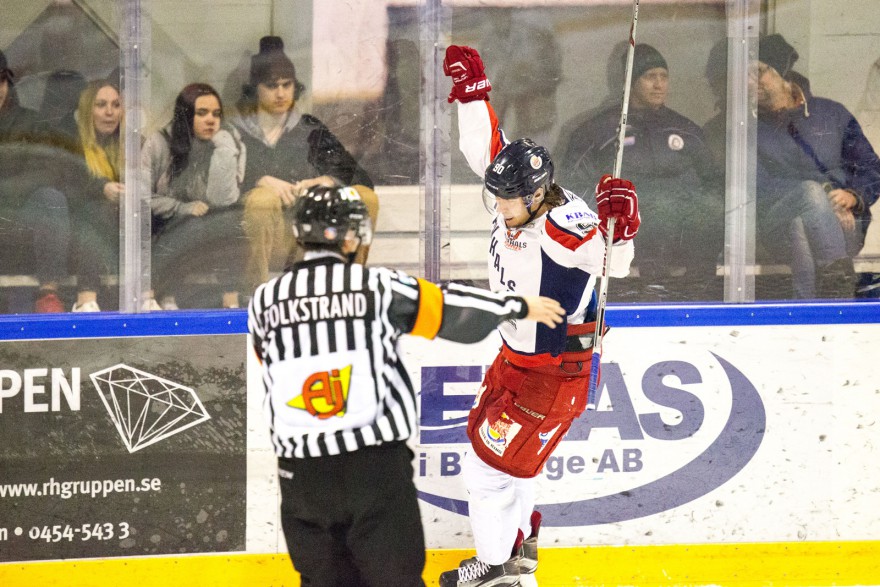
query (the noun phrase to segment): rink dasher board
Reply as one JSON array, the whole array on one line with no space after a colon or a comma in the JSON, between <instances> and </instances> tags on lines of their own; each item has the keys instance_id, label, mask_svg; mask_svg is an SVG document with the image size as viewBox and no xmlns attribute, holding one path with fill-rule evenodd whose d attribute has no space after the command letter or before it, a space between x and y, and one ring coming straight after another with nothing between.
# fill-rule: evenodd
<instances>
[{"instance_id":1,"label":"rink dasher board","mask_svg":"<svg viewBox=\"0 0 880 587\"><path fill-rule=\"evenodd\" d=\"M640 426L642 417L654 413L670 426L695 419L651 400L652 391L644 392L641 379L658 364L688 364L702 377L700 382L676 386L700 400L704 417L693 434L683 439L632 438L631 419L616 420L631 436L621 440L619 429L608 426L592 428L589 440L568 438L556 452L564 466L539 477L539 507L584 501L580 511L610 498L676 475L717 440L735 400L733 386L718 358L733 366L757 391L767 421L756 450L724 483L693 499L647 516L576 526L545 526L541 542L566 547L576 559L592 546L631 547L642 553L677 545L728 546L745 555L754 542L776 542L780 552L796 552L813 543L818 551L830 542L829 557L856 544L860 552L877 552L878 524L868 512L877 511L870 489L877 487L874 447L878 436L870 414L877 414L877 370L874 350L879 339L876 306L849 304L800 310L796 307L738 307L726 317L717 307L706 310L714 322L734 322L749 315L762 325L699 326L701 311L693 308L625 309L615 316L616 307L608 315L614 329L605 339L604 363L617 370ZM260 392L248 349L248 390L256 383L258 393L248 393L248 470L247 555L230 555L248 560L285 552L278 525L273 463L259 402ZM113 316L90 319L50 320L46 338L183 335L243 333L244 312L210 312L162 316L163 326L141 316ZM425 369L488 366L499 344L494 337L475 347L405 338L405 360L418 389ZM464 499L460 476L437 472L440 455L464 452L466 443L413 443L419 490L448 499ZM443 507L422 503L432 561L448 549L468 549L471 545L466 518ZM608 450L642 451L634 470L625 470L623 458L601 460ZM604 390L598 412L615 414L608 390ZM452 395L467 394L467 383L442 384ZM27 321L29 336L46 325ZM605 463L601 474L585 464ZM426 462L425 475L418 474L421 461ZM210 564L215 558L193 556ZM836 584L849 584L838 574ZM647 321L656 326L631 326Z\"/></svg>"}]
</instances>

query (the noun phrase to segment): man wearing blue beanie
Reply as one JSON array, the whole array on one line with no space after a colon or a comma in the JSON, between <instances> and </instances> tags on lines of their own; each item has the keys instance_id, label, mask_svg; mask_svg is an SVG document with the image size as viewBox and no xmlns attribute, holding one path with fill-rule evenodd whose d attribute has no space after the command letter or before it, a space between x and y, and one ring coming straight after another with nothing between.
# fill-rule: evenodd
<instances>
[{"instance_id":1,"label":"man wearing blue beanie","mask_svg":"<svg viewBox=\"0 0 880 587\"><path fill-rule=\"evenodd\" d=\"M637 248L634 263L648 288L643 295L659 295L666 299L673 293L675 298L693 301L720 298L721 292L708 289L719 282L715 278L717 258L722 251L724 222L722 174L714 163L700 127L691 120L666 106L669 89L669 67L663 55L650 44L638 44L634 47L630 106L624 143L623 162L628 175L639 188L641 206L650 211L651 223L646 222L640 233L641 243ZM589 192L591 179L614 168L621 105L613 104L574 131L560 167L572 174L568 183L582 195Z\"/></svg>"}]
</instances>

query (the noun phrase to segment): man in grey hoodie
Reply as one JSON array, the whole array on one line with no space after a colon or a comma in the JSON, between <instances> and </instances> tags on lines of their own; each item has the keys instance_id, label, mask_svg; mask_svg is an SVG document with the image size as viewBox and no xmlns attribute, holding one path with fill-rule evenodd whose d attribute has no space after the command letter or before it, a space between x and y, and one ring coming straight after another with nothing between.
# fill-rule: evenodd
<instances>
[{"instance_id":1,"label":"man in grey hoodie","mask_svg":"<svg viewBox=\"0 0 880 587\"><path fill-rule=\"evenodd\" d=\"M284 52L283 42L279 37L267 36L260 39L260 52L252 57L249 83L245 85L238 106L240 115L231 121L239 131L246 147L247 159L242 189L244 204L244 227L249 243L247 278L254 286L267 281L271 267L281 268L295 245L291 229L291 208L296 198L311 187L353 185L367 206L374 225L378 214L378 201L371 178L326 126L314 116L298 112L294 107L304 87L297 79L294 65ZM358 250L356 262L364 264L369 249L365 246Z\"/></svg>"}]
</instances>

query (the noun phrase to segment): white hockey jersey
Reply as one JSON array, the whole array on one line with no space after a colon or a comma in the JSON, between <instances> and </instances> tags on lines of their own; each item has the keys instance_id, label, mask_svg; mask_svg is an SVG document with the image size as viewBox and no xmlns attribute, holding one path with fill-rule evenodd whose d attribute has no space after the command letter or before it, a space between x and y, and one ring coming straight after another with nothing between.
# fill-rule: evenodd
<instances>
[{"instance_id":1,"label":"white hockey jersey","mask_svg":"<svg viewBox=\"0 0 880 587\"><path fill-rule=\"evenodd\" d=\"M605 253L605 240L598 228L598 216L585 202L569 191L563 189L567 202L522 226L508 229L501 214L493 219L488 261L489 288L497 292L510 292L519 295L542 295L557 299L566 311L568 325L581 324L595 320L596 295L594 290L597 276L602 275ZM494 111L487 101L475 101L459 105L460 148L473 171L482 178L487 167L508 141L499 127ZM566 344L566 331L560 328L551 329L539 324L522 320L511 320L499 326L508 360L524 366L556 363ZM632 240L614 244L610 276L626 277L634 255Z\"/></svg>"}]
</instances>

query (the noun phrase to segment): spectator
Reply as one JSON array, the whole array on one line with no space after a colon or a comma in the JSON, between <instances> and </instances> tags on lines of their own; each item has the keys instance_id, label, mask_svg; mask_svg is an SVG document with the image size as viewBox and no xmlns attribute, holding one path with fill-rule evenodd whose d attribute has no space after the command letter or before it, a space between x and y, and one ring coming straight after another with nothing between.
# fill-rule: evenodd
<instances>
[{"instance_id":1,"label":"spectator","mask_svg":"<svg viewBox=\"0 0 880 587\"><path fill-rule=\"evenodd\" d=\"M79 97L86 86L87 82L82 74L76 71L68 70L58 70L51 73L47 79L42 103L39 114L41 123L44 127L50 141L63 147L78 143L78 130L74 114L77 107Z\"/></svg>"},{"instance_id":2,"label":"spectator","mask_svg":"<svg viewBox=\"0 0 880 587\"><path fill-rule=\"evenodd\" d=\"M70 241L70 227L66 197L57 191L44 187L45 170L39 157L45 155L45 150L39 147L40 130L37 113L19 105L15 84L15 74L8 66L5 55L0 51L0 205L3 211L0 215L0 249L2 253L2 271L36 273L40 285L34 309L37 313L62 312L64 308L58 292L59 282L67 273L66 259Z\"/></svg>"},{"instance_id":3,"label":"spectator","mask_svg":"<svg viewBox=\"0 0 880 587\"><path fill-rule=\"evenodd\" d=\"M37 130L37 116L35 112L20 105L15 88L15 74L9 67L4 53L0 50L0 137L5 141L18 138L26 138L35 134Z\"/></svg>"},{"instance_id":4,"label":"spectator","mask_svg":"<svg viewBox=\"0 0 880 587\"><path fill-rule=\"evenodd\" d=\"M871 66L868 73L865 90L856 114L866 136L871 143L876 153L880 146L880 59L877 59ZM880 298L880 271L872 271L868 270L858 274L859 282L856 293L856 297ZM866 245L861 254L874 254L877 250L877 243L880 243L880 227L877 223L873 223L866 236ZM874 212L880 213L880 206L876 202L872 207Z\"/></svg>"},{"instance_id":5,"label":"spectator","mask_svg":"<svg viewBox=\"0 0 880 587\"><path fill-rule=\"evenodd\" d=\"M119 216L119 201L125 190L122 178L124 167L123 111L121 97L117 86L112 81L103 80L89 83L80 95L76 113L79 142L77 149L82 158L72 170L66 192L72 220L78 278L77 299L71 310L75 312L101 311L97 300L101 274L113 274L118 268Z\"/></svg>"},{"instance_id":6,"label":"spectator","mask_svg":"<svg viewBox=\"0 0 880 587\"><path fill-rule=\"evenodd\" d=\"M728 42L727 37L723 37L713 45L709 53L705 70L705 76L714 97L714 115L704 124L703 129L709 149L719 168L723 169L726 164L727 126L727 76Z\"/></svg>"},{"instance_id":7,"label":"spectator","mask_svg":"<svg viewBox=\"0 0 880 587\"><path fill-rule=\"evenodd\" d=\"M624 143L624 166L633 183L639 186L640 206L651 222L645 224L640 231L640 245L635 261L641 276L656 281L681 276L680 267L684 267L690 284L698 289L688 294L700 296L708 280L714 279L717 260L723 248L724 215L721 176L711 157L701 128L689 119L666 106L669 84L668 64L659 51L647 44L638 44L634 52L630 106ZM617 104L606 109L574 131L568 150L563 156L563 166L571 169L571 184L581 196L592 193L596 178L614 169L621 106Z\"/></svg>"},{"instance_id":8,"label":"spectator","mask_svg":"<svg viewBox=\"0 0 880 587\"><path fill-rule=\"evenodd\" d=\"M195 83L183 88L176 100L172 122L148 138L142 153L144 166L150 178L153 242L152 281L165 309L176 309L175 288L187 275L207 268L219 277L223 290L221 307L239 307L238 281L244 267L245 240L241 228L241 211L237 205L244 173L245 152L237 131L223 124L223 111L220 97L216 90L207 84Z\"/></svg>"},{"instance_id":9,"label":"spectator","mask_svg":"<svg viewBox=\"0 0 880 587\"><path fill-rule=\"evenodd\" d=\"M727 148L727 78L728 38L724 37L714 44L709 53L705 71L705 75L715 99L715 115L704 124L703 129L711 152L719 168L726 168ZM806 95L809 95L809 79L791 69L786 75L787 80L796 83ZM759 263L771 263L784 261L788 262L788 258L782 259L774 258L773 254L758 247L755 252L755 261ZM799 216L794 221L791 228L791 233L793 242L806 239L806 235L802 220Z\"/></svg>"},{"instance_id":10,"label":"spectator","mask_svg":"<svg viewBox=\"0 0 880 587\"><path fill-rule=\"evenodd\" d=\"M283 50L283 42L279 37L267 36L260 39L260 52L252 57L249 83L245 85L238 106L241 115L231 122L239 130L247 151L247 159L242 190L244 194L244 230L249 242L249 252L246 272L249 283L254 287L268 279L270 268L281 268L287 255L295 245L290 228L290 209L296 198L312 186L353 185L366 204L374 223L378 212L378 202L371 179L325 125L315 117L296 111L295 105L305 87L296 78L295 67ZM357 253L357 262L364 263L369 251L365 244Z\"/></svg>"},{"instance_id":11,"label":"spectator","mask_svg":"<svg viewBox=\"0 0 880 587\"><path fill-rule=\"evenodd\" d=\"M757 230L759 242L764 248L788 257L792 270L794 295L799 298L850 298L854 296L855 280L852 258L861 249L871 216L869 207L877 200L880 189L880 161L852 114L840 103L810 95L791 76L791 69L798 57L796 50L778 33L759 39L759 62L749 78L757 93Z\"/></svg>"},{"instance_id":12,"label":"spectator","mask_svg":"<svg viewBox=\"0 0 880 587\"><path fill-rule=\"evenodd\" d=\"M727 137L727 89L728 37L723 37L714 44L709 53L705 70L705 75L715 100L715 113L711 119L704 124L703 129L713 155L721 168L725 165ZM810 95L810 81L802 74L792 69L785 76L787 80L796 83L806 95Z\"/></svg>"}]
</instances>

